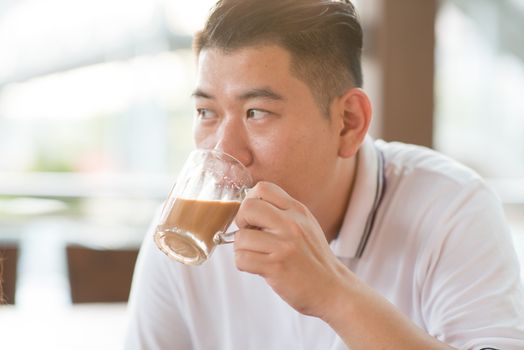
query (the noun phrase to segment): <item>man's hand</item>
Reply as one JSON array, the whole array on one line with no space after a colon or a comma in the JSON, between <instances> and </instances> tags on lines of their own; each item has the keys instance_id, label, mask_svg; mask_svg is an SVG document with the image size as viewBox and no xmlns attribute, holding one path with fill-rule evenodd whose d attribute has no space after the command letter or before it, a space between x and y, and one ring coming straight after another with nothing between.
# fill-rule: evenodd
<instances>
[{"instance_id":1,"label":"man's hand","mask_svg":"<svg viewBox=\"0 0 524 350\"><path fill-rule=\"evenodd\" d=\"M349 271L338 260L331 251L322 229L316 219L304 205L291 197L282 189L273 183L259 182L248 194L241 206L236 218L236 223L239 228L235 238L236 267L240 270L262 276L278 295L296 310L304 314L324 318L330 311L336 294L347 281Z\"/></svg>"},{"instance_id":2,"label":"man's hand","mask_svg":"<svg viewBox=\"0 0 524 350\"><path fill-rule=\"evenodd\" d=\"M416 326L378 293L361 281L337 259L330 249L320 225L305 206L288 195L283 189L272 183L260 182L250 191L240 208L235 221L240 230L236 233L235 242L236 265L239 270L262 276L278 295L300 313L321 318L331 326L351 349L375 349L444 350L452 348L438 341Z\"/></svg>"}]
</instances>

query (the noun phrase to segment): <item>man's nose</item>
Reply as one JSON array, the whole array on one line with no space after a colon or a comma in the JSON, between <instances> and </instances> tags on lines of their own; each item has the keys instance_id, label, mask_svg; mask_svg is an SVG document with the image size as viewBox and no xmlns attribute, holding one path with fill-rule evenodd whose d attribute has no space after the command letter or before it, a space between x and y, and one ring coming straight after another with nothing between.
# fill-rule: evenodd
<instances>
[{"instance_id":1,"label":"man's nose","mask_svg":"<svg viewBox=\"0 0 524 350\"><path fill-rule=\"evenodd\" d=\"M241 162L244 166L248 167L253 161L253 156L249 145L247 131L244 125L238 121L232 120L234 121L224 121L217 131L216 143L214 149L216 149L226 153L232 156Z\"/></svg>"}]
</instances>

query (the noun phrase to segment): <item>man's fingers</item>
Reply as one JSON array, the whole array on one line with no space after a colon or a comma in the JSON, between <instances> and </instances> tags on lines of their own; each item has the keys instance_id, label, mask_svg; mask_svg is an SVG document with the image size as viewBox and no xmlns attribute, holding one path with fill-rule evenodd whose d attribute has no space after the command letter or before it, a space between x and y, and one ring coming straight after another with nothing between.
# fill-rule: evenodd
<instances>
[{"instance_id":1,"label":"man's fingers","mask_svg":"<svg viewBox=\"0 0 524 350\"><path fill-rule=\"evenodd\" d=\"M275 234L268 232L260 230L254 229L241 229L236 232L235 237L234 247L236 252L242 250L247 250L267 254L272 252L279 243L279 238Z\"/></svg>"},{"instance_id":2,"label":"man's fingers","mask_svg":"<svg viewBox=\"0 0 524 350\"><path fill-rule=\"evenodd\" d=\"M267 270L268 260L269 255L265 253L255 252L247 250L240 250L235 252L235 262L237 269L241 271L259 275L265 278L265 271Z\"/></svg>"},{"instance_id":3,"label":"man's fingers","mask_svg":"<svg viewBox=\"0 0 524 350\"><path fill-rule=\"evenodd\" d=\"M284 220L284 216L281 210L268 202L260 199L251 197L244 199L236 216L235 221L236 225L241 229L246 228L259 227L271 232L273 227L280 227L285 224Z\"/></svg>"},{"instance_id":4,"label":"man's fingers","mask_svg":"<svg viewBox=\"0 0 524 350\"><path fill-rule=\"evenodd\" d=\"M256 184L253 188L248 191L246 198L254 198L265 201L282 210L291 209L295 200L286 192L282 188L275 184L269 182L261 181Z\"/></svg>"}]
</instances>

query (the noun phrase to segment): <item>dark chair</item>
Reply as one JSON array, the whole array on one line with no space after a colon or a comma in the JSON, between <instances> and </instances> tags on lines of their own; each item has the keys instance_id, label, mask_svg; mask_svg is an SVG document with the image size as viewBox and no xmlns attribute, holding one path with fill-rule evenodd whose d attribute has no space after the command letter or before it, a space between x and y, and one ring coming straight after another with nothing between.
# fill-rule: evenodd
<instances>
[{"instance_id":1,"label":"dark chair","mask_svg":"<svg viewBox=\"0 0 524 350\"><path fill-rule=\"evenodd\" d=\"M7 304L15 304L16 285L17 279L17 272L19 249L17 244L6 244L2 243L0 246L0 263L1 265L0 270L2 273L0 276L0 283L2 284L3 296L3 302Z\"/></svg>"},{"instance_id":2,"label":"dark chair","mask_svg":"<svg viewBox=\"0 0 524 350\"><path fill-rule=\"evenodd\" d=\"M69 277L72 302L77 303L100 302L126 302L128 299L133 272L138 252L138 248L134 249L96 249L88 247L76 245L69 245L66 247L67 253L68 273Z\"/></svg>"}]
</instances>

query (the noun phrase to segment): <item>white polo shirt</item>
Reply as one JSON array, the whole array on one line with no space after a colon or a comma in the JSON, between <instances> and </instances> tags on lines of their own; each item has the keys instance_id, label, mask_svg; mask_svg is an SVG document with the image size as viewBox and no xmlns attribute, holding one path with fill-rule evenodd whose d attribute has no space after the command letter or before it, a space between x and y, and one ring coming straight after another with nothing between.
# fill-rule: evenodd
<instances>
[{"instance_id":1,"label":"white polo shirt","mask_svg":"<svg viewBox=\"0 0 524 350\"><path fill-rule=\"evenodd\" d=\"M416 324L438 339L458 349L472 349L493 348L503 350L524 349L524 296L517 259L499 200L475 173L438 153L419 147L396 143L375 142L368 137L358 154L358 171L353 194L338 238L331 242L332 251L352 271L391 302ZM209 261L198 267L189 267L170 260L154 246L152 230L146 237L137 263L129 307L129 322L125 349L262 349L323 349L331 350L346 349L345 345L332 329L321 320L299 314L279 298L261 277L238 271L235 267L233 245L219 246Z\"/></svg>"}]
</instances>

